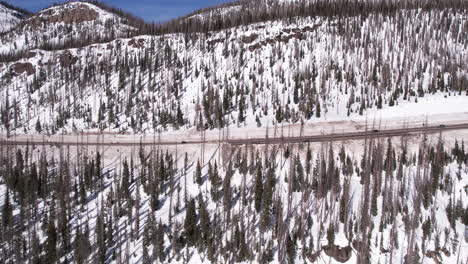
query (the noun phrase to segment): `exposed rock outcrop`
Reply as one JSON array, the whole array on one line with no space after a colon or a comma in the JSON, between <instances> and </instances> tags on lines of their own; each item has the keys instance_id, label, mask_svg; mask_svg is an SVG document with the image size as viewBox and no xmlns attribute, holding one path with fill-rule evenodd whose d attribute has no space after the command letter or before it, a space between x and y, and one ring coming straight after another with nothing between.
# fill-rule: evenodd
<instances>
[{"instance_id":1,"label":"exposed rock outcrop","mask_svg":"<svg viewBox=\"0 0 468 264\"><path fill-rule=\"evenodd\" d=\"M54 23L60 23L62 22L66 24L79 23L89 21L93 21L97 19L99 14L95 10L91 9L88 5L82 3L78 3L69 8L63 9L60 13L56 13L54 9L44 10L40 15L32 17L24 22L25 24L29 25L35 29L43 24Z\"/></svg>"}]
</instances>

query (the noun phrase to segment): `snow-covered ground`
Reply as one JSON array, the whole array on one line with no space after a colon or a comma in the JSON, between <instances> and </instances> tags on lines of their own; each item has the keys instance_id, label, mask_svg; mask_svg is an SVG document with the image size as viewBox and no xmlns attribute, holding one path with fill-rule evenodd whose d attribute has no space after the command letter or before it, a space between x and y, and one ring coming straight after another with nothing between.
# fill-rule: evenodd
<instances>
[{"instance_id":1,"label":"snow-covered ground","mask_svg":"<svg viewBox=\"0 0 468 264\"><path fill-rule=\"evenodd\" d=\"M436 241L444 248L448 248L449 255L440 252L442 263L452 264L465 262L468 258L468 244L463 237L465 226L458 221L454 230L450 229L445 209L448 205L450 199L445 190L439 190L434 198L434 203L427 209L421 208L420 220L432 219L434 233L426 240L423 252L421 248L423 237L421 223L415 230L415 242L418 246L421 264L432 264L437 262L420 253L436 249ZM211 186L208 180L199 187L194 181L195 165L197 160L203 160L203 176L208 174L208 162L217 162L220 175L225 176L227 163L236 161L231 151L240 151L253 159L254 152L267 153L273 149L258 146L247 149L223 149L215 145L207 145L203 156L200 146L166 146L158 147L159 151L179 156L176 167L182 169L185 152L188 154L189 168L186 183L180 169L176 177L178 186L186 186L189 197L196 197L200 194L207 198L208 209L211 215L220 210L220 205L208 199ZM396 263L402 263L408 249L409 234L405 228L405 219L402 214L398 214L394 223L379 231L379 226L384 198L380 195L377 201L379 214L371 219L375 225L371 235L371 263ZM102 165L105 171L109 170L113 171L106 180L106 189L100 193L81 210L75 210L74 219L87 219L90 229L94 230L99 204L109 196L111 188L116 189L116 179L119 169L114 166L123 160L142 150L137 146L132 148L124 147L90 147L87 153L92 158L98 150L103 156ZM324 206L324 200L314 199L308 200L309 206L300 206L305 200L302 192L293 193L291 202L294 209L294 215L299 215L303 212L311 216L313 223L306 237L310 235L316 250L328 244L324 231L331 222L335 222L338 203L332 202L339 199L330 194L330 206L326 210ZM148 195L137 185L133 185L132 192L135 197L138 187L142 203L139 208L140 226L140 238L123 243L122 251L129 250L129 263L140 263L142 255L143 228L151 211ZM453 192L467 207L468 195L463 188L468 185L468 167L453 162L445 167L444 177L450 177L453 181ZM286 159L279 153L271 162L275 161L278 167L275 171L277 190L285 206L288 200L288 183L286 179L294 166L294 158ZM357 172L349 177L342 175L340 180L349 179L351 196L350 207L350 218L356 218L360 215L363 186ZM172 223L184 223L185 213L170 214L170 198L173 207L179 194L183 207L183 192L186 187L182 187L181 193L164 196L164 205L155 213L157 222L168 223L170 216ZM415 190L418 175L423 172L422 168L413 164L404 167L404 183L393 176L388 184L396 186L404 185L405 190ZM211 263L206 256L195 248L184 249L182 256L189 252L190 257L188 261L182 257L178 260L173 256L163 263ZM355 161L359 161L363 154L363 141L345 143L346 153ZM336 226L335 245L344 247L350 244L347 226L340 223ZM405 191L402 199L395 186L395 200L407 202L401 206L407 206L411 213L414 209L415 195L410 191ZM54 156L58 159L62 153L55 147L38 147L31 154L38 157L40 152L45 150L48 156ZM310 145L313 154L312 161L319 158L323 150L327 151L327 144L317 143ZM312 263L299 253L310 244L297 240L297 263ZM231 182L232 190L241 190L243 182L243 175L236 171ZM291 144L290 149L293 156L298 155L304 164L307 149ZM253 228L247 237L253 248L260 236L258 228ZM342 263L322 252L315 263ZM416 155L422 137L418 137L409 149L409 156ZM290 219L289 228L293 233L299 225L296 217L284 215L285 219ZM245 208L251 212L241 219L247 223L258 221L253 210ZM122 229L131 230L126 217L122 217L117 224ZM346 264L357 264L357 251L353 250L350 258ZM253 187L255 175L246 174L247 186ZM76 150L73 146L67 150L73 160L77 151L84 151L83 147ZM391 253L382 251L389 250L393 239L397 240L398 248ZM233 235L229 231L222 235L225 239L218 242L220 246ZM231 212L241 212L242 202L237 202ZM399 139L394 139L392 143L399 156ZM429 138L430 145L437 143L437 134ZM335 156L340 150L341 144L334 144ZM271 236L271 232L266 232L262 237L268 240ZM392 228L396 228L397 238L391 236ZM256 259L240 263L260 263ZM465 135L458 139L467 141L468 137L465 130ZM273 263L280 263L275 252ZM71 227L79 225L79 221L72 221ZM168 248L171 242L167 236L165 244ZM381 179L384 183L387 177L384 173ZM452 140L450 132L444 136ZM453 141L445 146L453 148ZM146 153L151 153L151 148L146 148ZM4 191L4 187L0 184L0 192ZM330 216L326 212L334 212ZM262 250L267 245L261 245ZM172 254L169 248L167 254ZM357 218L355 224L360 223Z\"/></svg>"},{"instance_id":2,"label":"snow-covered ground","mask_svg":"<svg viewBox=\"0 0 468 264\"><path fill-rule=\"evenodd\" d=\"M15 11L7 8L0 3L0 33L8 31L16 26L20 21L18 17L19 13Z\"/></svg>"},{"instance_id":3,"label":"snow-covered ground","mask_svg":"<svg viewBox=\"0 0 468 264\"><path fill-rule=\"evenodd\" d=\"M51 45L65 44L73 40L78 41L85 38L105 39L111 37L117 37L125 34L133 28L123 23L124 19L115 14L106 11L92 4L84 2L71 2L47 8L28 18L22 23L20 27L14 28L17 24L19 20L15 23L10 23L12 31L0 38L0 54L5 54L21 51L25 51L39 47L46 44ZM41 41L37 41L38 37Z\"/></svg>"},{"instance_id":4,"label":"snow-covered ground","mask_svg":"<svg viewBox=\"0 0 468 264\"><path fill-rule=\"evenodd\" d=\"M274 126L270 122L259 128L255 124L245 127L233 127L220 130L208 130L204 132L204 136L207 141L216 141L221 138L228 139L243 139L288 136L286 137L336 134L350 132L364 132L366 128L393 129L429 126L464 124L468 123L468 96L459 96L444 94L427 95L423 98L418 98L418 103L410 102L402 102L395 106L382 109L371 109L362 116L355 114L348 117L344 115L337 115L332 111L320 120L308 121L304 125L296 124L286 124ZM187 130L162 132L158 134L153 133L143 134L121 134L108 131L90 130L82 134L68 133L48 136L31 133L24 134L20 133L12 135L11 139L22 141L32 140L38 142L43 140L73 142L81 141L94 142L119 143L126 143L151 142L160 140L164 142L180 142L184 140L190 140L197 141L202 140L203 136L201 132L192 128ZM0 137L5 139L6 135L2 133ZM466 133L463 129L460 133Z\"/></svg>"}]
</instances>

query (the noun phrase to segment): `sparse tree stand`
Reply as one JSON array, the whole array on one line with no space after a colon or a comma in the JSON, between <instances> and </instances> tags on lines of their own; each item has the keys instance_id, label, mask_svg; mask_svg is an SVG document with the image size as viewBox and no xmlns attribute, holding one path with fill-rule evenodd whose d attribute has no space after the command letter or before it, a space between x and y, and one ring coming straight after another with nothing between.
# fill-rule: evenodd
<instances>
[{"instance_id":1,"label":"sparse tree stand","mask_svg":"<svg viewBox=\"0 0 468 264\"><path fill-rule=\"evenodd\" d=\"M4 44L19 49L0 55L3 64L0 97L0 129L9 136L20 132L53 133L70 129L116 129L136 132L189 129L194 118L202 139L201 153L185 159L183 171L178 168L179 156L154 147L148 157L142 148L140 160L128 157L108 164L103 161L111 152L79 146L92 143L83 137L76 145L77 153L71 156L65 148L43 143L43 147L0 147L1 222L0 257L2 263L127 263L137 261L145 263L185 262L196 255L211 263L255 262L269 263L277 253L280 263L305 262L312 250L320 248L325 238L330 245L335 243L335 233L343 227L345 236L359 255L358 263L368 263L379 254L380 262L394 263L394 255L409 264L427 260L428 245L446 249L458 257L457 263L468 262L460 246L461 234L454 229L461 223L468 225L468 208L465 202L466 192L458 186L466 176L467 158L463 144L451 149L440 141L433 146L426 140L417 151L408 152L402 139L402 150L392 149L390 142L386 153L381 140L365 139L363 155L354 149L342 150L337 158L332 147L325 147L314 156L309 148L303 174L303 153L295 153L295 145L281 146L281 155L276 148L262 157L253 153L263 147L237 148L237 160L224 171L220 151L216 162L205 154L206 130L221 129L232 119L241 128L276 118L274 126L301 123L306 120L323 118L332 106L342 116L340 103L347 99L347 114L365 115L366 109L396 106L404 100L414 103L426 96L461 96L467 89L466 65L453 63L458 53L465 53L468 39L463 15L468 6L467 0L435 1L407 1L403 7L398 1L370 1L357 5L355 1L338 0L320 4L274 3L272 8L261 8L262 1L242 1L241 13L233 9L221 18L215 13L202 19L183 19L157 25L147 25L135 18L94 3L124 20L135 31L120 33L118 18L104 24L110 30L92 37L86 26L68 25L62 28L77 37L60 44L49 43L52 37L22 27L0 35ZM59 63L34 64L35 74L15 73L15 63L30 60L28 50L48 50L34 55L44 61L67 53L73 47L72 66ZM250 26L252 22L269 24L288 19L292 22L277 33ZM190 90L199 84L203 101L194 115L190 111L195 99ZM315 47L323 44L329 53L313 59ZM315 17L326 17L318 27L305 26ZM101 175L111 166L119 167L121 173ZM405 56L397 49L387 49L389 42L404 49ZM448 59L438 60L433 51L444 53ZM420 32L417 46L411 37L415 31ZM379 35L383 22L390 33ZM61 35L61 29L54 27L50 35ZM143 239L139 239L140 220L144 228ZM358 69L361 62L367 65L368 71ZM180 189L184 187L184 200L180 200ZM174 208L172 199L176 191L178 196ZM134 39L127 41L114 41L122 37ZM450 50L454 45L460 48L454 53ZM95 28L103 22L89 23ZM430 213L436 209L447 214ZM389 240L382 236L390 230Z\"/></svg>"}]
</instances>

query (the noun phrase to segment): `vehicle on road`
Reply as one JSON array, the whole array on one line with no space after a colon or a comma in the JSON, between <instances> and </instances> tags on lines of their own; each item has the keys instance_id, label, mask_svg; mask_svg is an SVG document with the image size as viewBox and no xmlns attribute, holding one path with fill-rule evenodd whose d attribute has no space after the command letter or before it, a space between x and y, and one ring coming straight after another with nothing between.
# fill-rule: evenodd
<instances>
[{"instance_id":1,"label":"vehicle on road","mask_svg":"<svg viewBox=\"0 0 468 264\"><path fill-rule=\"evenodd\" d=\"M373 133L377 133L381 132L377 129L372 130Z\"/></svg>"},{"instance_id":2,"label":"vehicle on road","mask_svg":"<svg viewBox=\"0 0 468 264\"><path fill-rule=\"evenodd\" d=\"M441 124L440 126L439 124L439 128L446 128L446 125L445 124Z\"/></svg>"},{"instance_id":3,"label":"vehicle on road","mask_svg":"<svg viewBox=\"0 0 468 264\"><path fill-rule=\"evenodd\" d=\"M180 142L182 143L180 144L187 144L188 142L184 140Z\"/></svg>"}]
</instances>

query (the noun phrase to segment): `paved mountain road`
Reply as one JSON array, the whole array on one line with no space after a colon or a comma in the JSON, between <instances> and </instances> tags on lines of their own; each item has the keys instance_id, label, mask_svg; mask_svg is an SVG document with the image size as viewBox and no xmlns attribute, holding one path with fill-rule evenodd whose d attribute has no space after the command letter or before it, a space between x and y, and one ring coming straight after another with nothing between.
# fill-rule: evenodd
<instances>
[{"instance_id":1,"label":"paved mountain road","mask_svg":"<svg viewBox=\"0 0 468 264\"><path fill-rule=\"evenodd\" d=\"M178 145L209 144L216 144L220 143L233 145L258 144L303 143L312 142L323 142L334 141L357 140L366 138L393 137L409 135L420 133L437 133L445 131L468 129L468 122L461 124L413 127L409 128L379 130L375 129L359 132L351 132L324 134L318 134L306 136L293 137L253 138L228 139L220 140L216 139L200 140L161 141L150 139L146 136L143 141L139 139L131 140L120 140L115 138L111 135L106 135L93 140L88 140L84 135L67 135L67 140L60 139L61 136L58 135L53 139L45 137L33 137L29 138L26 136L19 140L14 138L0 139L0 144L5 145L14 146L30 144L39 145L74 146L78 145L83 146L120 146L124 147L131 146L137 146L141 144L145 146L158 145ZM71 136L73 140L70 140Z\"/></svg>"}]
</instances>

